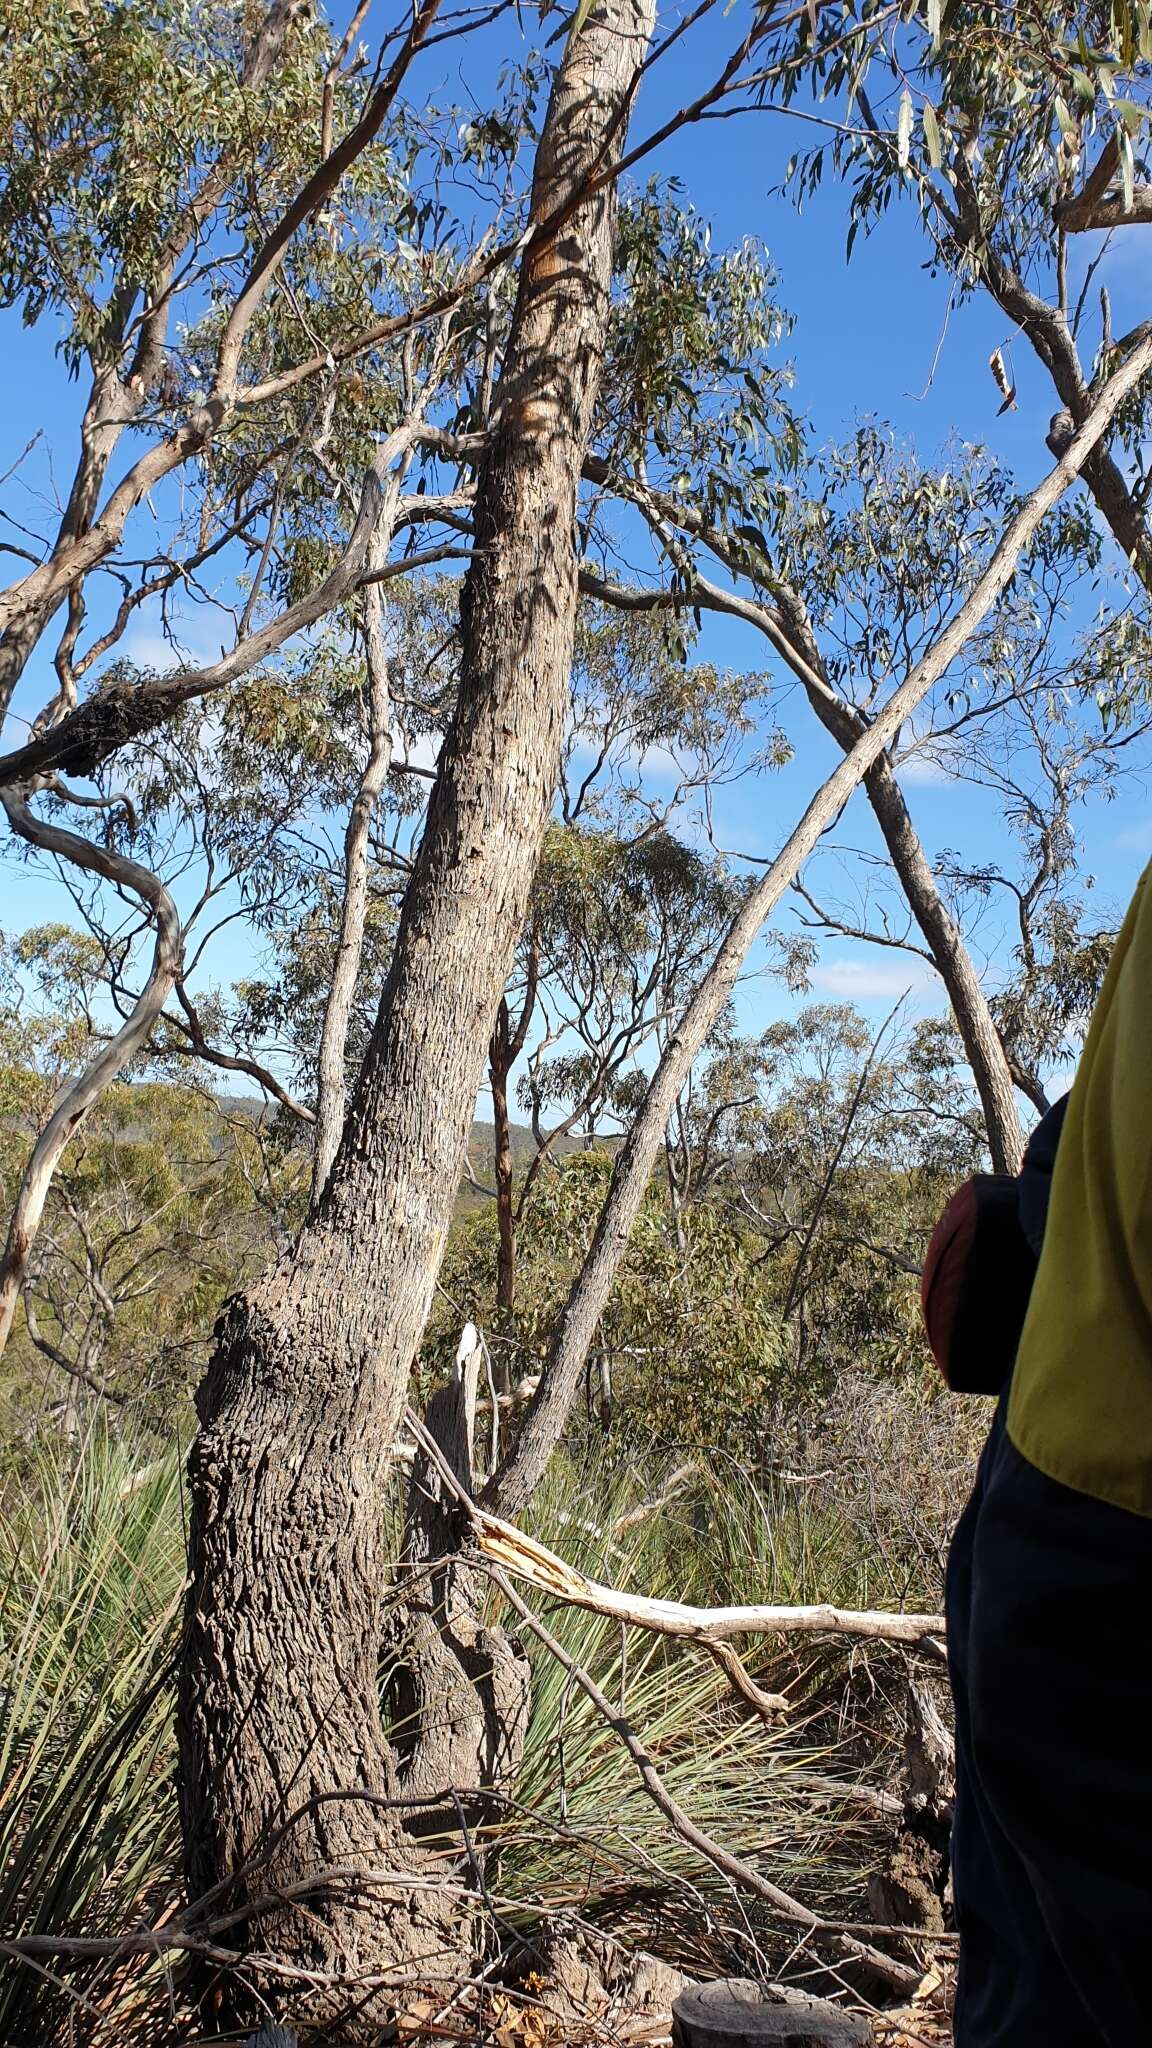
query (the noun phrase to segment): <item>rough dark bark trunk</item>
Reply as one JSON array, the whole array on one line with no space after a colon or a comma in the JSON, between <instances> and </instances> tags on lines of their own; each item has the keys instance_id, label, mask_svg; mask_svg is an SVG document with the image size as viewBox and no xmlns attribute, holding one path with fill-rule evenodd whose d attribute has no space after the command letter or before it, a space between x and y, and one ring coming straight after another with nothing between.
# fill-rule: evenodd
<instances>
[{"instance_id":1,"label":"rough dark bark trunk","mask_svg":"<svg viewBox=\"0 0 1152 2048\"><path fill-rule=\"evenodd\" d=\"M522 1756L530 1703L529 1668L524 1654L503 1631L482 1622L484 1584L458 1557L460 1512L431 1457L420 1447L413 1466L407 1504L402 1575L392 1629L388 1688L393 1716L393 1740L407 1797L423 1802L409 1814L409 1824L422 1838L452 1836L463 1818L472 1830L490 1813L490 1791L513 1784ZM461 1487L472 1494L475 1416L482 1348L476 1328L468 1324L462 1338L451 1382L433 1396L424 1424Z\"/></svg>"},{"instance_id":2,"label":"rough dark bark trunk","mask_svg":"<svg viewBox=\"0 0 1152 2048\"><path fill-rule=\"evenodd\" d=\"M455 1199L485 1051L526 909L560 765L577 589L575 497L604 350L613 255L610 187L581 202L586 175L616 159L651 24L651 0L615 0L584 23L561 63L536 159L534 216L561 222L526 249L495 427L478 480L475 553L464 596L464 654L458 712L447 738L373 1036L329 1179L292 1253L226 1309L198 1404L201 1426L191 1459L191 1560L180 1690L181 1790L188 1881L194 1896L263 1852L237 1888L241 1898L289 1893L331 1866L393 1875L334 1883L302 1912L287 1904L250 1927L250 1939L336 1981L314 1986L315 2009L340 2012L363 1974L452 1975L468 1952L468 1925L446 1887L396 1887L395 1872L418 1867L418 1854L393 1807L401 1776L382 1718L377 1677L390 1565L382 1510L393 1446Z\"/></svg>"}]
</instances>

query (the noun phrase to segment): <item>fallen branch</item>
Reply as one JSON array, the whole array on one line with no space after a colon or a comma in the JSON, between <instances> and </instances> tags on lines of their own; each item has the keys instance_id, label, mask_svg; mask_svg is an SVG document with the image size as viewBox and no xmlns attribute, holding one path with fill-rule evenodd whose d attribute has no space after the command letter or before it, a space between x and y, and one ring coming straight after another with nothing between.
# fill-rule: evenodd
<instances>
[{"instance_id":1,"label":"fallen branch","mask_svg":"<svg viewBox=\"0 0 1152 2048\"><path fill-rule=\"evenodd\" d=\"M610 1618L699 1643L709 1648L742 1634L834 1634L914 1645L944 1633L945 1622L940 1615L841 1609L828 1604L798 1605L755 1605L706 1608L624 1592L593 1581L534 1538L469 1502L465 1502L479 1549L488 1561L542 1592Z\"/></svg>"},{"instance_id":2,"label":"fallen branch","mask_svg":"<svg viewBox=\"0 0 1152 2048\"><path fill-rule=\"evenodd\" d=\"M493 1580L526 1626L582 1690L626 1748L635 1765L645 1791L676 1832L734 1884L757 1895L787 1921L804 1928L812 1939L832 1945L840 1955L862 1962L901 1992L912 1992L920 1983L922 1973L898 1962L855 1937L826 1925L820 1917L697 1827L670 1792L629 1722L608 1700L600 1688L521 1599L505 1573L494 1568Z\"/></svg>"},{"instance_id":3,"label":"fallen branch","mask_svg":"<svg viewBox=\"0 0 1152 2048\"><path fill-rule=\"evenodd\" d=\"M767 1693L753 1679L738 1655L729 1643L721 1640L704 1640L701 1645L723 1671L732 1689L763 1718L773 1721L780 1713L788 1710L791 1703L786 1695Z\"/></svg>"},{"instance_id":4,"label":"fallen branch","mask_svg":"<svg viewBox=\"0 0 1152 2048\"><path fill-rule=\"evenodd\" d=\"M940 1616L844 1610L826 1606L755 1606L707 1609L620 1592L591 1580L534 1538L476 1506L423 1423L409 1409L406 1424L467 1517L473 1538L494 1579L506 1571L548 1595L610 1618L696 1643L720 1666L736 1695L767 1719L789 1709L788 1696L765 1692L750 1675L728 1638L743 1633L832 1633L926 1645L934 1652L945 1624Z\"/></svg>"}]
</instances>

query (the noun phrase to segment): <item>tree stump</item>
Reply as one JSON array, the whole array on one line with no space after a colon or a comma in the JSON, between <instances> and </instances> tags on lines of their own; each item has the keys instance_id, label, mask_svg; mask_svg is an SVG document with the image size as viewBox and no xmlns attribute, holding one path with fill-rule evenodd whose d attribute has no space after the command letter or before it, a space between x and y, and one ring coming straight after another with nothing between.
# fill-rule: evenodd
<instances>
[{"instance_id":1,"label":"tree stump","mask_svg":"<svg viewBox=\"0 0 1152 2048\"><path fill-rule=\"evenodd\" d=\"M873 2039L868 2024L825 2001L777 1993L746 1979L729 1979L690 1987L673 2004L673 2041L676 2048L774 2048L774 2044L787 2044L787 2048L862 2048Z\"/></svg>"}]
</instances>

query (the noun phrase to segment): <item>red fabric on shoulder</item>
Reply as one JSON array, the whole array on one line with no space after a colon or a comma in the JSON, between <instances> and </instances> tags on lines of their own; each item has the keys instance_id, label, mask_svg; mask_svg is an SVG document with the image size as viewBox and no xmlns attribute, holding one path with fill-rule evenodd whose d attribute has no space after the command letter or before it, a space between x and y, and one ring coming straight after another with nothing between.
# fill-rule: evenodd
<instances>
[{"instance_id":1,"label":"red fabric on shoulder","mask_svg":"<svg viewBox=\"0 0 1152 2048\"><path fill-rule=\"evenodd\" d=\"M951 1350L959 1306L966 1283L979 1214L976 1182L968 1181L950 1199L935 1228L927 1248L921 1277L921 1305L929 1346L947 1384L952 1385Z\"/></svg>"}]
</instances>

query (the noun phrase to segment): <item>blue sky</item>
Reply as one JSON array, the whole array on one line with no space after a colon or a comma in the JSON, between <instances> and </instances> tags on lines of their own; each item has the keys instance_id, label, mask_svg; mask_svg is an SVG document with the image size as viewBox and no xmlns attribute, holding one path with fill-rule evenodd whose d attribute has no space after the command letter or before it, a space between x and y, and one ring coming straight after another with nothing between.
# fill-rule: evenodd
<instances>
[{"instance_id":1,"label":"blue sky","mask_svg":"<svg viewBox=\"0 0 1152 2048\"><path fill-rule=\"evenodd\" d=\"M828 183L801 217L771 192L791 151L812 135L785 117L761 114L699 127L666 146L650 168L680 177L688 197L712 222L717 245L751 235L764 240L779 270L779 300L795 317L786 351L798 370L792 398L818 441L843 436L863 413L887 419L929 459L953 436L986 443L1027 487L1050 466L1043 439L1054 402L1045 376L1025 344L1012 342L999 309L981 297L950 308L948 280L923 269L926 250L912 207L897 205L845 265L846 210L843 192ZM0 493L0 503L32 527L66 471L79 415L81 388L68 382L49 324L30 332L9 312L0 317L0 358L9 399L0 440L0 472L7 470L38 426L45 437ZM786 712L796 756L789 767L721 794L716 811L721 841L761 857L773 851L836 756L802 706ZM1122 907L1152 849L1147 787L1137 780L1114 803L1091 806L1081 820L1085 860L1105 901ZM850 996L875 1013L885 1012L906 987L912 1008L938 1008L934 979L921 963L844 941L825 942L813 979L814 994ZM908 796L929 851L961 845L976 861L1005 846L1005 823L989 799L954 781L918 769L908 777ZM713 15L657 75L641 99L632 134L645 133L672 102L692 96L729 49L740 17ZM1106 266L1118 332L1148 313L1151 243L1137 230L1118 238ZM69 911L59 884L1 853L2 924L14 930ZM734 622L708 617L700 653L720 665L763 667L763 641ZM235 925L213 959L213 973L223 981L253 970L252 935ZM740 999L745 1023L761 1025L788 1005L783 991L753 976ZM1008 348L1018 391L1018 410L1001 416L987 357L997 345ZM858 796L840 826L841 844L876 848L866 802ZM421 81L432 98L465 97L460 78L433 58ZM164 653L154 622L143 618L125 650L144 665ZM1004 936L993 915L977 936L993 980L1004 963ZM39 702L47 670L46 658L29 680ZM1080 241L1072 259L1082 266L1090 250Z\"/></svg>"}]
</instances>

